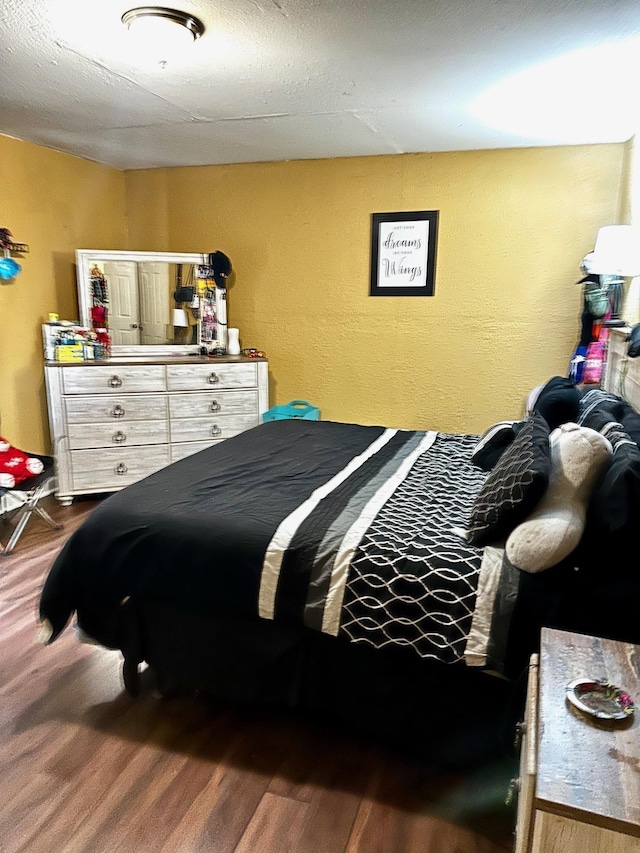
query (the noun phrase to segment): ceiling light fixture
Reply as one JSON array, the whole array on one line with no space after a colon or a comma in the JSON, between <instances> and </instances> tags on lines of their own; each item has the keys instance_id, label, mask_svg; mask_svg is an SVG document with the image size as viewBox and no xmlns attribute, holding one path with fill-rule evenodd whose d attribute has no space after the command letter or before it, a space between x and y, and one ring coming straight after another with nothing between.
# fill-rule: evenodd
<instances>
[{"instance_id":1,"label":"ceiling light fixture","mask_svg":"<svg viewBox=\"0 0 640 853\"><path fill-rule=\"evenodd\" d=\"M122 15L121 21L137 39L140 47L147 55L152 57L164 67L171 57L194 42L203 35L205 28L199 19L183 11L157 6L145 6L132 9Z\"/></svg>"}]
</instances>

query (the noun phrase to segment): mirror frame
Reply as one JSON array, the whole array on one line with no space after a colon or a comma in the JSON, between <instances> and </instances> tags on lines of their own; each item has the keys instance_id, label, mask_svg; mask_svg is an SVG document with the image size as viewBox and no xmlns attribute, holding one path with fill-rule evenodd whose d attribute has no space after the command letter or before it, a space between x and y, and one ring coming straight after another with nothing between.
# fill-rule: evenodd
<instances>
[{"instance_id":1,"label":"mirror frame","mask_svg":"<svg viewBox=\"0 0 640 853\"><path fill-rule=\"evenodd\" d=\"M164 262L178 264L203 264L206 256L201 253L179 253L128 251L123 250L77 249L76 254L76 272L80 326L92 328L90 310L91 304L90 260L149 262ZM199 353L199 344L186 344L111 346L111 356L164 356Z\"/></svg>"}]
</instances>

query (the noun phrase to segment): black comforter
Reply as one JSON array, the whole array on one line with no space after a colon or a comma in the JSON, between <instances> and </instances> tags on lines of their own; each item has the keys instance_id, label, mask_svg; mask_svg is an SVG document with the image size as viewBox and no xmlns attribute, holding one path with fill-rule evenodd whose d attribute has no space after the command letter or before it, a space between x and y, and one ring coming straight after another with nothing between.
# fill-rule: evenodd
<instances>
[{"instance_id":1,"label":"black comforter","mask_svg":"<svg viewBox=\"0 0 640 853\"><path fill-rule=\"evenodd\" d=\"M517 579L503 563L500 549L469 547L460 533L484 476L468 462L477 437L295 419L267 423L176 463L106 499L68 541L51 570L41 595L40 616L51 623L53 641L76 611L79 628L105 646L120 648L119 609L128 600L166 603L189 612L243 619L247 617L300 625L375 648L407 647L420 658L501 668Z\"/></svg>"}]
</instances>

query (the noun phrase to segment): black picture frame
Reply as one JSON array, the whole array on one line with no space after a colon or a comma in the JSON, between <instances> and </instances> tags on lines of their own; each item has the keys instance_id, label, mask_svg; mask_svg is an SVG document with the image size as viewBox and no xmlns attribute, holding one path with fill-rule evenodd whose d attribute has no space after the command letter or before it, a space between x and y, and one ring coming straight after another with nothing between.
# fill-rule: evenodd
<instances>
[{"instance_id":1,"label":"black picture frame","mask_svg":"<svg viewBox=\"0 0 640 853\"><path fill-rule=\"evenodd\" d=\"M435 270L439 212L435 210L380 213L372 213L371 221L370 296L434 296L435 286Z\"/></svg>"}]
</instances>

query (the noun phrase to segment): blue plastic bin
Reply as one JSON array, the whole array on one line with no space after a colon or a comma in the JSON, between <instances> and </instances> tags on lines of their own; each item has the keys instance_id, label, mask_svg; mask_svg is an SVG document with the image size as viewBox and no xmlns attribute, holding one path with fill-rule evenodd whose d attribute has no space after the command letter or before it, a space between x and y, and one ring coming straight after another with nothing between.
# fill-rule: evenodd
<instances>
[{"instance_id":1,"label":"blue plastic bin","mask_svg":"<svg viewBox=\"0 0 640 853\"><path fill-rule=\"evenodd\" d=\"M265 412L263 416L263 422L294 418L312 420L320 420L320 410L308 402L303 400L294 400L286 404L273 407Z\"/></svg>"}]
</instances>

